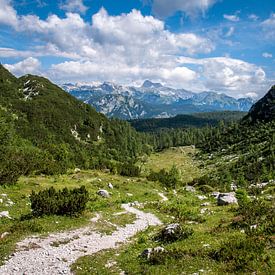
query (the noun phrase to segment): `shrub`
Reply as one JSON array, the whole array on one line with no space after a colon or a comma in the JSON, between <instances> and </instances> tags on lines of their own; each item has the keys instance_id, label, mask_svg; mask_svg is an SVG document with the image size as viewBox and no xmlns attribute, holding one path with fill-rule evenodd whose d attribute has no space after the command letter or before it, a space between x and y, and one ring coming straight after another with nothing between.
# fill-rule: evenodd
<instances>
[{"instance_id":1,"label":"shrub","mask_svg":"<svg viewBox=\"0 0 275 275\"><path fill-rule=\"evenodd\" d=\"M246 237L244 238L235 238L227 242L223 243L219 249L215 251L210 252L210 257L217 261L226 263L228 271L234 272L245 271L254 271L258 266L260 262L262 266L268 264L269 259L265 252L265 241L259 238Z\"/></svg>"},{"instance_id":2,"label":"shrub","mask_svg":"<svg viewBox=\"0 0 275 275\"><path fill-rule=\"evenodd\" d=\"M166 243L169 243L186 239L190 236L193 235L194 231L192 228L183 226L178 224L177 226L174 226L174 228L169 230L167 230L167 227L164 228L156 235L155 240Z\"/></svg>"},{"instance_id":3,"label":"shrub","mask_svg":"<svg viewBox=\"0 0 275 275\"><path fill-rule=\"evenodd\" d=\"M32 211L34 216L52 215L56 214L57 215L67 215L71 216L79 214L83 212L89 199L88 192L84 186L79 187L81 188L77 188L70 190L64 188L63 190L57 191L52 187L48 189L35 193L33 190L30 196L31 204Z\"/></svg>"},{"instance_id":4,"label":"shrub","mask_svg":"<svg viewBox=\"0 0 275 275\"><path fill-rule=\"evenodd\" d=\"M180 173L178 169L177 169L175 165L174 164L169 172L165 171L165 169L162 169L158 172L151 171L149 175L147 177L148 180L154 181L158 181L164 185L165 187L172 188L176 188L176 186L180 181Z\"/></svg>"},{"instance_id":5,"label":"shrub","mask_svg":"<svg viewBox=\"0 0 275 275\"><path fill-rule=\"evenodd\" d=\"M238 204L241 206L246 204L249 203L250 200L249 199L247 192L243 189L238 189L236 192L236 197L238 201Z\"/></svg>"},{"instance_id":6,"label":"shrub","mask_svg":"<svg viewBox=\"0 0 275 275\"><path fill-rule=\"evenodd\" d=\"M117 170L119 175L120 174L122 176L136 177L140 175L140 168L134 164L132 163L123 163L120 165L119 166Z\"/></svg>"}]
</instances>

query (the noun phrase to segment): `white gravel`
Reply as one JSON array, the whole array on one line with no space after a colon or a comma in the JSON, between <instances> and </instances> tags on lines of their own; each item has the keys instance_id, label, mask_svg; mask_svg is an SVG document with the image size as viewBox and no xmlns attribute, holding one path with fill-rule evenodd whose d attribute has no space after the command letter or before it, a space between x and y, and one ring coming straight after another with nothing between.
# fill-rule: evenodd
<instances>
[{"instance_id":1,"label":"white gravel","mask_svg":"<svg viewBox=\"0 0 275 275\"><path fill-rule=\"evenodd\" d=\"M17 244L17 251L6 261L4 265L0 267L0 274L10 275L35 274L44 275L67 274L71 274L70 267L78 258L86 255L90 255L104 249L108 249L117 247L120 244L128 241L130 237L134 236L138 232L143 230L150 226L160 225L161 221L153 214L143 212L127 204L123 204L122 206L126 212L135 214L137 218L135 222L124 227L120 227L111 235L105 235L92 231L90 227L86 227L75 230L60 233L52 234L45 238L37 237L33 237L27 238ZM50 245L54 242L61 244L58 246Z\"/></svg>"}]
</instances>

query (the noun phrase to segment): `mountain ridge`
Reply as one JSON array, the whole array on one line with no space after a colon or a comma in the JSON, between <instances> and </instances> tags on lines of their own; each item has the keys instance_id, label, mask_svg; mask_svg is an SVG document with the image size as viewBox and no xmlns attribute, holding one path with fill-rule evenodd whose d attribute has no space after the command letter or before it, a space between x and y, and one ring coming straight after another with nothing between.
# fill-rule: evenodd
<instances>
[{"instance_id":1,"label":"mountain ridge","mask_svg":"<svg viewBox=\"0 0 275 275\"><path fill-rule=\"evenodd\" d=\"M181 114L189 114L199 112L226 111L248 111L254 102L251 98L244 98L236 99L222 93L210 92L211 91L198 93L191 92L184 89L176 89L164 86L160 83L156 83L146 80L140 87L132 86L124 86L109 82L85 84L77 84L68 83L61 85L62 88L75 97L93 106L98 111L110 117L115 117L128 120L131 119L172 117Z\"/></svg>"}]
</instances>

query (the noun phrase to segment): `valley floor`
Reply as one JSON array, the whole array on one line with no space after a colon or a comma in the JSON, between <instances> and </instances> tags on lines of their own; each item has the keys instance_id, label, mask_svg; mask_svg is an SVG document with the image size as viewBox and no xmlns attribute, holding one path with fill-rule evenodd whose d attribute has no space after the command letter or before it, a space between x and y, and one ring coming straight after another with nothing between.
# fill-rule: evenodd
<instances>
[{"instance_id":1,"label":"valley floor","mask_svg":"<svg viewBox=\"0 0 275 275\"><path fill-rule=\"evenodd\" d=\"M32 177L22 177L17 185L9 187L0 187L0 212L8 211L10 218L4 217L0 218L0 274L59 274L67 274L71 272L77 274L230 274L234 273L243 274L250 274L255 271L259 274L274 274L275 255L274 249L270 248L266 252L270 260L267 265L263 264L260 259L251 264L250 270L245 270L234 271L234 266L224 261L220 261L210 256L225 245L237 239L244 240L245 236L243 231L231 226L237 206L217 206L215 198L195 190L193 192L185 190L184 186L193 179L200 176L206 171L195 158L196 149L189 147L181 147L168 150L151 156L143 168L143 175L138 178L129 178L96 171L82 171L66 175L49 177L42 176ZM28 197L32 190L38 191L53 186L58 189L65 187L71 188L84 185L90 193L91 199L83 216L74 218L58 216L51 216L39 218L29 218L30 202ZM169 169L175 164L181 172L183 184L174 190L168 190L158 183L148 181L145 176L150 169L157 171L163 168ZM164 225L180 221L187 231L193 232L189 237L170 243L158 241L155 237ZM150 260L140 256L146 248L152 248L162 246L167 253ZM110 198L102 198L95 193L100 189L106 189L110 194ZM113 189L108 189L109 182L113 184Z\"/></svg>"}]
</instances>

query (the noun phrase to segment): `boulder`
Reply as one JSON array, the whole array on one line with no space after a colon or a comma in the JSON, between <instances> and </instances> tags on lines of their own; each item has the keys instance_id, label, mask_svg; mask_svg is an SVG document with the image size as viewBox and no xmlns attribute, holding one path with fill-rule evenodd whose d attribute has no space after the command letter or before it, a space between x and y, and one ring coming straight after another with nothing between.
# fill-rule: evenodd
<instances>
[{"instance_id":1,"label":"boulder","mask_svg":"<svg viewBox=\"0 0 275 275\"><path fill-rule=\"evenodd\" d=\"M180 224L178 223L173 223L168 225L162 230L161 235L162 233L162 238L167 239L173 239L173 237L179 232L181 228L180 229Z\"/></svg>"},{"instance_id":2,"label":"boulder","mask_svg":"<svg viewBox=\"0 0 275 275\"><path fill-rule=\"evenodd\" d=\"M152 248L147 248L142 252L140 256L147 259L151 259L150 258L153 253L164 253L166 251L163 247L159 246L158 247Z\"/></svg>"},{"instance_id":3,"label":"boulder","mask_svg":"<svg viewBox=\"0 0 275 275\"><path fill-rule=\"evenodd\" d=\"M219 197L220 193L220 192L215 191L211 193L211 196L217 199Z\"/></svg>"},{"instance_id":4,"label":"boulder","mask_svg":"<svg viewBox=\"0 0 275 275\"><path fill-rule=\"evenodd\" d=\"M234 192L230 192L232 193L220 193L218 197L217 198L217 204L220 206L231 204L237 204L238 202Z\"/></svg>"},{"instance_id":5,"label":"boulder","mask_svg":"<svg viewBox=\"0 0 275 275\"><path fill-rule=\"evenodd\" d=\"M97 194L101 196L102 197L106 198L110 197L110 195L108 191L103 189L102 189L98 191L97 190Z\"/></svg>"}]
</instances>

